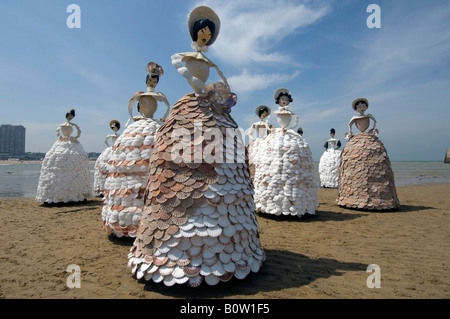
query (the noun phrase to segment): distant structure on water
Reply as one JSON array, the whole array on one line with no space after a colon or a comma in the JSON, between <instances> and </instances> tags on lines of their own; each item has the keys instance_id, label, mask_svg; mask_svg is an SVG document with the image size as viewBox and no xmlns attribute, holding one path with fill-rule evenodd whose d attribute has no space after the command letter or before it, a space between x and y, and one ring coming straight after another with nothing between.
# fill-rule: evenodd
<instances>
[{"instance_id":1,"label":"distant structure on water","mask_svg":"<svg viewBox=\"0 0 450 319\"><path fill-rule=\"evenodd\" d=\"M450 149L447 149L446 152L444 160L444 163L450 163Z\"/></svg>"},{"instance_id":2,"label":"distant structure on water","mask_svg":"<svg viewBox=\"0 0 450 319\"><path fill-rule=\"evenodd\" d=\"M9 125L2 124L0 127L0 156L5 157L17 157L21 156L25 154L25 144L26 130L24 126L20 125Z\"/></svg>"}]
</instances>

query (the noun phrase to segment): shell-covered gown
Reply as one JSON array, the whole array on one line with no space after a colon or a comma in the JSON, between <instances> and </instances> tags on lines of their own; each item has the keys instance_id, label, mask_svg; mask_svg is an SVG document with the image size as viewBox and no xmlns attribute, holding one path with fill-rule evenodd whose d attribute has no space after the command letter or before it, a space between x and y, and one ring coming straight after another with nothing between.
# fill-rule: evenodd
<instances>
[{"instance_id":1,"label":"shell-covered gown","mask_svg":"<svg viewBox=\"0 0 450 319\"><path fill-rule=\"evenodd\" d=\"M253 128L256 129L257 134L254 138L252 137L247 147L247 152L249 160L250 173L252 180L254 179L256 163L258 157L257 154L263 147L263 143L269 132L269 127L267 121L261 121L256 123L252 124Z\"/></svg>"},{"instance_id":2,"label":"shell-covered gown","mask_svg":"<svg viewBox=\"0 0 450 319\"><path fill-rule=\"evenodd\" d=\"M94 170L94 196L103 196L104 194L105 183L109 167L108 160L109 162L109 157L112 151L112 148L119 135L115 133L115 134L108 134L105 140L106 142L109 138L111 141L111 145L107 144L108 145L101 153L97 159L95 163Z\"/></svg>"},{"instance_id":3,"label":"shell-covered gown","mask_svg":"<svg viewBox=\"0 0 450 319\"><path fill-rule=\"evenodd\" d=\"M192 287L199 286L204 280L209 286L235 278L243 279L251 272L258 272L266 255L261 247L253 197L253 191L244 144L236 123L230 115L230 91L222 82L214 83L214 88L204 94L187 94L174 104L170 115L157 133L155 147L150 160L150 168L144 209L136 239L130 251L128 264L136 278L148 281L162 282L167 286L185 283Z\"/></svg>"},{"instance_id":4,"label":"shell-covered gown","mask_svg":"<svg viewBox=\"0 0 450 319\"><path fill-rule=\"evenodd\" d=\"M92 196L92 190L90 169L88 156L78 139L81 133L79 127L74 123L67 122L60 125L57 129L58 138L44 157L41 167L37 190L36 201L44 204L78 202L84 201ZM78 132L76 136L72 136L74 127Z\"/></svg>"},{"instance_id":5,"label":"shell-covered gown","mask_svg":"<svg viewBox=\"0 0 450 319\"><path fill-rule=\"evenodd\" d=\"M254 183L255 191L255 200L257 212L279 216L282 215L291 215L301 217L306 214L314 215L319 205L317 191L318 193L319 182L316 174L311 151L308 144L301 135L291 129L275 128L265 139L261 150L257 153Z\"/></svg>"},{"instance_id":6,"label":"shell-covered gown","mask_svg":"<svg viewBox=\"0 0 450 319\"><path fill-rule=\"evenodd\" d=\"M339 168L340 162L341 150L336 148L337 144L337 139L333 138L328 139L327 148L322 155L319 161L319 166L318 166L320 181L320 186L327 188L337 188L339 179Z\"/></svg>"},{"instance_id":7,"label":"shell-covered gown","mask_svg":"<svg viewBox=\"0 0 450 319\"><path fill-rule=\"evenodd\" d=\"M362 132L352 136L348 141L342 151L340 161L338 195L336 201L338 205L348 208L366 210L386 210L397 209L400 205L397 195L394 176L389 157L386 148L377 135L370 132Z\"/></svg>"},{"instance_id":8,"label":"shell-covered gown","mask_svg":"<svg viewBox=\"0 0 450 319\"><path fill-rule=\"evenodd\" d=\"M164 101L169 106L166 98L162 92L154 92L150 87L146 93L142 92L132 97L129 103L129 111L133 122L127 126L123 132L117 139L113 146L108 162L109 169L105 183L102 212L103 228L108 234L112 234L118 237L135 237L136 235L144 204L144 194L148 177L150 156L154 148L156 133L162 124L152 118L157 106L157 101ZM147 98L151 103L150 109L141 110L141 115L133 117L131 113L132 106L138 98Z\"/></svg>"}]
</instances>

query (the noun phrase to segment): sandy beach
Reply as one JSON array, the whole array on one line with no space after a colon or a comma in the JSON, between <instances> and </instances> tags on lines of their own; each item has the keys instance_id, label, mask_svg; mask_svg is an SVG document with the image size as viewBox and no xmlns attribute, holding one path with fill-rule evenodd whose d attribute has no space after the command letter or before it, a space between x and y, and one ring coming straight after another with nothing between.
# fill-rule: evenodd
<instances>
[{"instance_id":1,"label":"sandy beach","mask_svg":"<svg viewBox=\"0 0 450 319\"><path fill-rule=\"evenodd\" d=\"M127 254L133 242L131 238L108 237L102 229L101 214L102 200L95 197L84 203L68 205L44 206L31 199L12 199L0 200L1 223L0 228L3 237L0 243L0 299L174 299L178 298L213 299L450 299L450 234L450 198L448 194L450 184L429 184L397 187L401 208L394 212L372 212L344 209L335 204L337 189L319 189L319 208L315 214L299 218L258 215L261 239L267 258L260 271L242 280L235 279L213 286L202 285L196 288L179 285L169 287L151 282L142 282L133 278L127 265ZM80 289L67 286L70 265L77 265L81 271ZM375 280L370 281L372 288L368 287L368 265L377 265L379 272L379 288L374 286Z\"/></svg>"}]
</instances>

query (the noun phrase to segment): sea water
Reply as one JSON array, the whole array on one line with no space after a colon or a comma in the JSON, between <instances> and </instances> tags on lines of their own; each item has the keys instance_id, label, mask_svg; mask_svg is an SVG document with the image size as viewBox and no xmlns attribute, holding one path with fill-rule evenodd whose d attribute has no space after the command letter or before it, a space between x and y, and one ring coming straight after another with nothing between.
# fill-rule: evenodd
<instances>
[{"instance_id":1,"label":"sea water","mask_svg":"<svg viewBox=\"0 0 450 319\"><path fill-rule=\"evenodd\" d=\"M13 163L0 164L0 199L11 198L35 198L40 174L41 162L33 163L18 163L14 161ZM438 162L392 162L391 164L394 174L395 182L397 187L419 184L442 183L450 183L450 163ZM92 186L94 183L94 168L95 162L90 162L90 171ZM318 177L318 162L315 162L315 170Z\"/></svg>"}]
</instances>

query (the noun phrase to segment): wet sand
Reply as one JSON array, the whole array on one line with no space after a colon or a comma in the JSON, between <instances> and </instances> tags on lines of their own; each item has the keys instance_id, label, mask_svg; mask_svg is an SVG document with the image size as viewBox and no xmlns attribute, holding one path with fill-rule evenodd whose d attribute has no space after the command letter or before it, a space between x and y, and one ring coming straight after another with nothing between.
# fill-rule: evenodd
<instances>
[{"instance_id":1,"label":"wet sand","mask_svg":"<svg viewBox=\"0 0 450 319\"><path fill-rule=\"evenodd\" d=\"M102 229L101 213L102 203L101 198L93 198L84 203L50 206L42 206L33 199L1 199L0 206L2 239L0 243L0 298L5 299L240 299L372 299L450 299L450 208L449 183L397 187L401 208L393 212L371 212L346 209L336 205L337 189L319 189L319 207L315 215L306 215L301 218L258 215L261 241L267 257L260 271L241 280L235 279L211 287L204 284L194 289L181 284L170 287L152 282L142 282L133 278L127 265L127 254L133 242L131 238L108 237ZM81 271L80 289L67 286L70 265L77 265ZM378 269L377 273L367 272L369 266ZM379 281L374 277L379 274Z\"/></svg>"}]
</instances>

